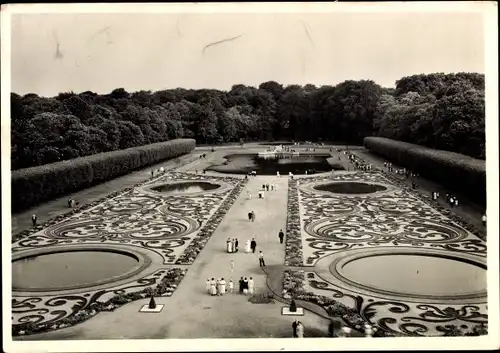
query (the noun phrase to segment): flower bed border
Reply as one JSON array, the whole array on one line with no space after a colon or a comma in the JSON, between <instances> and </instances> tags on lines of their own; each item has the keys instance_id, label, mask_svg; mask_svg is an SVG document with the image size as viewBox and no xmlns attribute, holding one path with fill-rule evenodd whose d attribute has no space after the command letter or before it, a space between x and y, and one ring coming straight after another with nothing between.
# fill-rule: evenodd
<instances>
[{"instance_id":1,"label":"flower bed border","mask_svg":"<svg viewBox=\"0 0 500 353\"><path fill-rule=\"evenodd\" d=\"M486 232L472 224L467 220L461 218L453 214L453 212L447 209L443 206L436 202L431 202L426 198L416 191L413 190L397 177L384 170L379 171L392 182L402 189L408 192L423 202L427 205L435 209L452 220L471 233L478 237L482 240L486 242L487 236Z\"/></svg>"},{"instance_id":2,"label":"flower bed border","mask_svg":"<svg viewBox=\"0 0 500 353\"><path fill-rule=\"evenodd\" d=\"M152 176L147 179L122 189L108 194L94 201L82 205L72 209L69 211L56 216L33 228L23 230L11 236L11 242L14 243L24 238L62 221L63 220L88 209L96 206L101 203L125 193L129 192L135 188L158 178L158 174L157 176ZM193 162L198 159L194 157L178 165L176 164L166 168L163 174L164 176L167 172L171 172ZM176 160L180 160L183 156L181 156L168 161L176 163Z\"/></svg>"},{"instance_id":3,"label":"flower bed border","mask_svg":"<svg viewBox=\"0 0 500 353\"><path fill-rule=\"evenodd\" d=\"M487 237L487 233L483 230L477 227L467 220L459 217L455 215L449 210L444 207L437 202L432 202L428 199L424 197L418 192L413 190L408 186L399 178L392 173L385 170L381 168L375 168L371 171L366 171L373 173L380 173L401 189L409 193L417 198L423 202L427 205L435 209L455 222L468 231L478 237L482 240L486 242ZM356 154L355 157L358 163L362 166L370 164L365 159Z\"/></svg>"},{"instance_id":4,"label":"flower bed border","mask_svg":"<svg viewBox=\"0 0 500 353\"><path fill-rule=\"evenodd\" d=\"M288 182L288 193L287 210L286 231L285 260L284 264L287 266L303 266L303 252L301 230L300 215L299 194L297 180L289 179Z\"/></svg>"},{"instance_id":5,"label":"flower bed border","mask_svg":"<svg viewBox=\"0 0 500 353\"><path fill-rule=\"evenodd\" d=\"M17 325L12 325L12 337L29 335L48 332L74 326L86 321L101 312L106 312L113 311L117 308L136 300L145 299L152 295L156 296L160 296L166 293L173 293L177 288L188 270L180 268L172 268L167 270L165 275L155 287L147 287L134 292L123 294L118 294L112 297L105 302L101 302L97 300L93 301L85 307L60 320L55 323L38 325L31 323L25 323Z\"/></svg>"},{"instance_id":6,"label":"flower bed border","mask_svg":"<svg viewBox=\"0 0 500 353\"><path fill-rule=\"evenodd\" d=\"M347 326L362 333L365 324L377 328L372 337L409 337L402 334L399 335L392 332L388 332L381 328L376 324L369 322L360 315L357 310L324 295L318 295L312 292L306 292L304 288L306 278L304 270L284 270L283 285L285 299L303 300L317 305L323 308L329 317L340 317ZM488 326L480 323L472 327L470 331L465 332L455 325L436 326L438 331L443 332L443 336L473 336L488 335Z\"/></svg>"},{"instance_id":7,"label":"flower bed border","mask_svg":"<svg viewBox=\"0 0 500 353\"><path fill-rule=\"evenodd\" d=\"M178 258L175 263L179 265L191 265L195 260L215 231L226 214L227 210L229 210L236 200L247 183L248 179L242 179L235 185L233 189L220 205L215 213L210 218L205 225L192 240L188 246Z\"/></svg>"}]
</instances>

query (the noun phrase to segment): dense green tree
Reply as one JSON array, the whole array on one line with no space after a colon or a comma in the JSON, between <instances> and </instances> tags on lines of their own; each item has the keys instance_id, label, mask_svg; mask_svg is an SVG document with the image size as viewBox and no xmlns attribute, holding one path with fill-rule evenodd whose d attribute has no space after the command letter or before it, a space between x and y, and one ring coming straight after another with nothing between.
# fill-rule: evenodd
<instances>
[{"instance_id":1,"label":"dense green tree","mask_svg":"<svg viewBox=\"0 0 500 353\"><path fill-rule=\"evenodd\" d=\"M106 151L110 151L183 137L194 138L202 144L259 140L323 140L344 143L360 143L365 136L375 135L462 153L478 158L485 158L484 75L474 73L436 74L406 76L396 82L395 88L384 88L369 80L345 81L334 86L294 85L285 86L274 81L265 82L256 87L236 84L228 91L209 89L198 90L178 88L153 92L144 90L130 93L120 87L107 94L101 95L88 91L82 93L64 92L53 98L40 97L35 94L18 95L11 93L11 157L13 169L24 168Z\"/></svg>"}]
</instances>

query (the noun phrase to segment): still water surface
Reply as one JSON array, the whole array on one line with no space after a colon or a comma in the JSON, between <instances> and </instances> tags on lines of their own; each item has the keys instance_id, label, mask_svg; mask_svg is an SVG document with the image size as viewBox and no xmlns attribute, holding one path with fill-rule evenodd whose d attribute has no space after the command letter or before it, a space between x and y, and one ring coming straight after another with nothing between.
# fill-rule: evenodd
<instances>
[{"instance_id":1,"label":"still water surface","mask_svg":"<svg viewBox=\"0 0 500 353\"><path fill-rule=\"evenodd\" d=\"M340 272L345 277L360 284L383 290L409 294L430 295L457 295L486 290L486 270L478 266L457 260L431 256L409 255L395 255L372 256L352 261L345 265Z\"/></svg>"},{"instance_id":2,"label":"still water surface","mask_svg":"<svg viewBox=\"0 0 500 353\"><path fill-rule=\"evenodd\" d=\"M70 251L64 252L45 254L34 257L20 259L12 263L12 284L14 288L21 288L25 289L36 288L43 288L52 289L83 285L90 285L96 282L112 278L123 274L138 266L139 262L136 258L124 254L107 251Z\"/></svg>"},{"instance_id":3,"label":"still water surface","mask_svg":"<svg viewBox=\"0 0 500 353\"><path fill-rule=\"evenodd\" d=\"M272 157L259 157L258 154L232 154L224 156L226 163L209 167L206 169L222 173L239 174L246 174L252 171L256 171L258 175L275 175L279 171L281 175L287 175L291 172L296 175L308 173L312 174L331 171L332 168L326 159L331 157L329 154L309 156L298 156L278 158Z\"/></svg>"},{"instance_id":4,"label":"still water surface","mask_svg":"<svg viewBox=\"0 0 500 353\"><path fill-rule=\"evenodd\" d=\"M166 184L151 188L151 190L164 193L194 193L212 190L214 190L220 187L219 185L207 182L187 182L183 183Z\"/></svg>"}]
</instances>

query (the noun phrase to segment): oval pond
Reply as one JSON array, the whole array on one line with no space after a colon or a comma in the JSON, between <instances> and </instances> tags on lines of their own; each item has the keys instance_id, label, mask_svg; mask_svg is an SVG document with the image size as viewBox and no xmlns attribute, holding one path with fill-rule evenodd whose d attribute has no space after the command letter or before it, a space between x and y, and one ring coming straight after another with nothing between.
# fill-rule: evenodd
<instances>
[{"instance_id":1,"label":"oval pond","mask_svg":"<svg viewBox=\"0 0 500 353\"><path fill-rule=\"evenodd\" d=\"M137 258L128 254L109 251L87 250L76 251L56 252L18 259L12 262L12 287L18 290L43 289L51 290L62 289L69 287L89 286L103 282L125 274L133 270L139 266L139 262Z\"/></svg>"},{"instance_id":2,"label":"oval pond","mask_svg":"<svg viewBox=\"0 0 500 353\"><path fill-rule=\"evenodd\" d=\"M347 263L338 272L346 278L361 285L381 290L409 295L413 294L422 295L451 296L486 291L486 270L483 265L465 262L459 259L420 255L388 254L360 258Z\"/></svg>"}]
</instances>

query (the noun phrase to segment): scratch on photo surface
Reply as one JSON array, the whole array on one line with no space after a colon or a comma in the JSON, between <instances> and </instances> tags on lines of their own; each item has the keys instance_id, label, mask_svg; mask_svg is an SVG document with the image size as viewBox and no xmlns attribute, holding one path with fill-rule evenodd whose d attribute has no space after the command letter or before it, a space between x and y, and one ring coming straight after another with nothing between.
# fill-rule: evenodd
<instances>
[{"instance_id":1,"label":"scratch on photo surface","mask_svg":"<svg viewBox=\"0 0 500 353\"><path fill-rule=\"evenodd\" d=\"M303 27L307 36L309 40L309 41L314 49L315 49L314 41L313 41L307 28L307 26L303 21L302 23Z\"/></svg>"},{"instance_id":2,"label":"scratch on photo surface","mask_svg":"<svg viewBox=\"0 0 500 353\"><path fill-rule=\"evenodd\" d=\"M241 37L244 34L241 34L235 37L225 39L215 42L211 43L207 45L203 48L202 54L203 56L206 50L207 49L212 46L224 43L225 42L233 41Z\"/></svg>"},{"instance_id":3,"label":"scratch on photo surface","mask_svg":"<svg viewBox=\"0 0 500 353\"><path fill-rule=\"evenodd\" d=\"M180 20L178 19L177 18L176 25L176 32L179 37L182 37L182 33L180 32L179 25Z\"/></svg>"},{"instance_id":4,"label":"scratch on photo surface","mask_svg":"<svg viewBox=\"0 0 500 353\"><path fill-rule=\"evenodd\" d=\"M89 38L88 43L92 42L95 39L99 36L103 34L106 34L107 42L105 43L110 44L114 43L110 40L109 36L110 34L109 32L111 28L110 26L107 26L96 32Z\"/></svg>"},{"instance_id":5,"label":"scratch on photo surface","mask_svg":"<svg viewBox=\"0 0 500 353\"><path fill-rule=\"evenodd\" d=\"M53 36L55 41L56 47L55 59L61 59L63 58L63 54L60 50L60 44L57 35L55 31L53 31Z\"/></svg>"}]
</instances>

